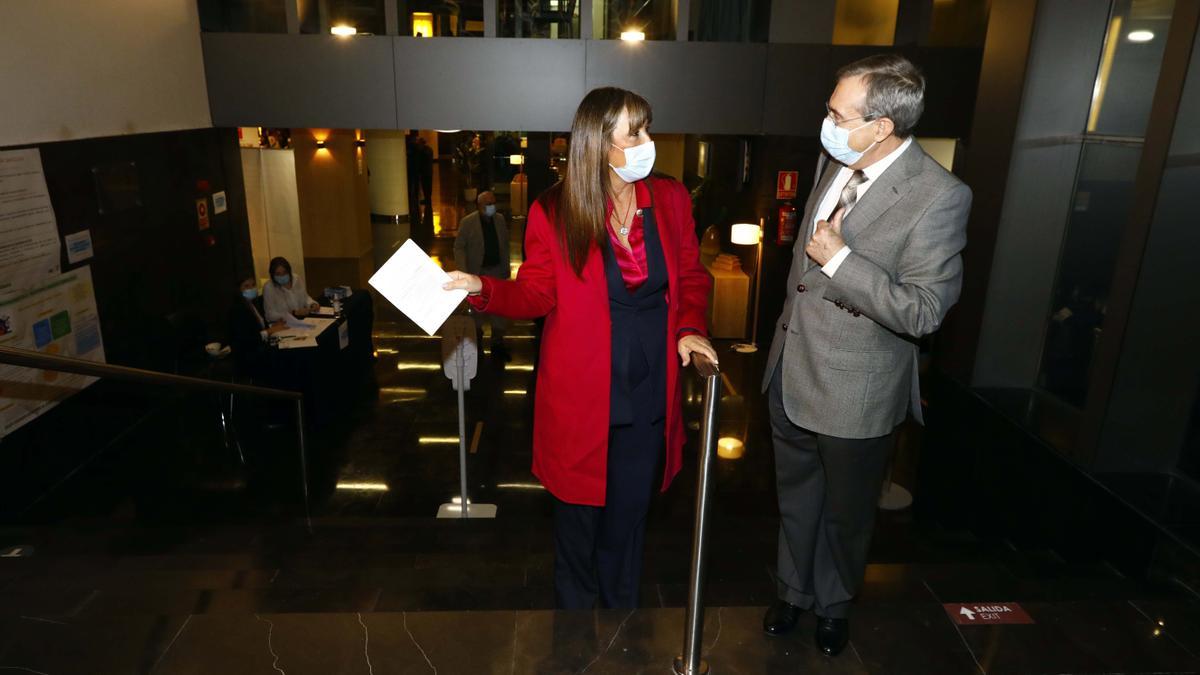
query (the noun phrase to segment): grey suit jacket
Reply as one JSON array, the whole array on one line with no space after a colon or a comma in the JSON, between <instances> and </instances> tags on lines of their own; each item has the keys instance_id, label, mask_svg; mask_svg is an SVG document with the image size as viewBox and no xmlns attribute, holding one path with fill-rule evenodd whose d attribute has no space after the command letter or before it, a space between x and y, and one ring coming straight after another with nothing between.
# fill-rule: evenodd
<instances>
[{"instance_id":1,"label":"grey suit jacket","mask_svg":"<svg viewBox=\"0 0 1200 675\"><path fill-rule=\"evenodd\" d=\"M477 275L483 273L493 277L510 278L510 254L509 231L503 215L498 212L493 217L497 235L500 264L489 270L483 270L484 240L480 213L476 211L464 217L460 222L454 245L454 254L456 269Z\"/></svg>"},{"instance_id":2,"label":"grey suit jacket","mask_svg":"<svg viewBox=\"0 0 1200 675\"><path fill-rule=\"evenodd\" d=\"M911 409L916 420L922 421L917 376L918 338L935 331L960 294L962 268L960 253L966 242L966 223L971 201L971 190L924 153L915 140L866 192L842 222L842 235L852 250L831 279L804 252L811 234L814 212L842 165L832 161L809 197L801 223L805 230L797 237L783 310L775 328L763 385L765 391L780 359L784 408L792 423L816 433L843 438L870 438L889 434Z\"/></svg>"}]
</instances>

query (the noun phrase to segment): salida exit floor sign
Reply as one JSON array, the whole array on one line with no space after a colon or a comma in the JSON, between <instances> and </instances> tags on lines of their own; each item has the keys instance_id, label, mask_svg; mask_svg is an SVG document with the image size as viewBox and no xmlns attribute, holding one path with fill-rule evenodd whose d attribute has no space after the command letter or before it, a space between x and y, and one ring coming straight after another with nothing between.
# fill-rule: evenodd
<instances>
[{"instance_id":1,"label":"salida exit floor sign","mask_svg":"<svg viewBox=\"0 0 1200 675\"><path fill-rule=\"evenodd\" d=\"M951 619L960 626L980 625L1020 624L1031 624L1036 623L1018 603L971 603L969 604L945 604L944 608Z\"/></svg>"}]
</instances>

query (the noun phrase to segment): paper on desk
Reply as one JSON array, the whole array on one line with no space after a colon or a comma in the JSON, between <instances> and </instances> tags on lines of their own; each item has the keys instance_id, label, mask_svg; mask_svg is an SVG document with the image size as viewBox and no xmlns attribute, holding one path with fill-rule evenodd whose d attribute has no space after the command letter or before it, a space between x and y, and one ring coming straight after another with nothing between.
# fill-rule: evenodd
<instances>
[{"instance_id":1,"label":"paper on desk","mask_svg":"<svg viewBox=\"0 0 1200 675\"><path fill-rule=\"evenodd\" d=\"M284 314L284 321L289 328L300 329L309 329L313 328L313 324L307 323L290 313Z\"/></svg>"},{"instance_id":2,"label":"paper on desk","mask_svg":"<svg viewBox=\"0 0 1200 675\"><path fill-rule=\"evenodd\" d=\"M275 334L280 349L290 349L316 347L319 336L335 322L333 319L315 318L305 323L303 327L290 327L280 331Z\"/></svg>"},{"instance_id":3,"label":"paper on desk","mask_svg":"<svg viewBox=\"0 0 1200 675\"><path fill-rule=\"evenodd\" d=\"M386 298L430 336L434 334L467 295L465 290L446 291L441 287L451 279L417 244L409 240L381 267L369 281L370 285Z\"/></svg>"}]
</instances>

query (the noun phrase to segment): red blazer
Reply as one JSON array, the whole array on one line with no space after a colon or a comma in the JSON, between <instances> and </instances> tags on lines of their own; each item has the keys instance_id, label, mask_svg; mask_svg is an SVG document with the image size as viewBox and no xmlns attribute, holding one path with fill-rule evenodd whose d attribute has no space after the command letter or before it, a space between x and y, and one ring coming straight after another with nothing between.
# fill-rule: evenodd
<instances>
[{"instance_id":1,"label":"red blazer","mask_svg":"<svg viewBox=\"0 0 1200 675\"><path fill-rule=\"evenodd\" d=\"M531 207L526 228L526 259L514 281L484 278L484 290L472 303L480 310L516 319L546 317L537 376L533 444L533 473L556 498L572 504L604 506L605 498L611 376L611 326L604 264L599 247L592 248L581 278L575 274L554 226L539 202ZM667 374L666 458L662 490L666 490L681 468L685 438L676 333L680 328L693 328L707 335L707 304L713 280L701 263L689 195L683 184L671 179L654 177L646 179L654 195L655 215L668 273Z\"/></svg>"}]
</instances>

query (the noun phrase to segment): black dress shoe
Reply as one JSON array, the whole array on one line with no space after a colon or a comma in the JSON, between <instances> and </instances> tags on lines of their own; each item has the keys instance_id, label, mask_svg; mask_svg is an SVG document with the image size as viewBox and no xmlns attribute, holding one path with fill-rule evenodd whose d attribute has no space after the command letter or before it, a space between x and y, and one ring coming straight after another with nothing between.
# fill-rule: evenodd
<instances>
[{"instance_id":1,"label":"black dress shoe","mask_svg":"<svg viewBox=\"0 0 1200 675\"><path fill-rule=\"evenodd\" d=\"M803 610L782 600L778 600L770 606L764 616L763 623L763 629L768 635L779 636L786 634L794 628Z\"/></svg>"},{"instance_id":2,"label":"black dress shoe","mask_svg":"<svg viewBox=\"0 0 1200 675\"><path fill-rule=\"evenodd\" d=\"M848 644L848 619L818 617L815 639L816 644L823 654L830 657L838 656Z\"/></svg>"}]
</instances>

